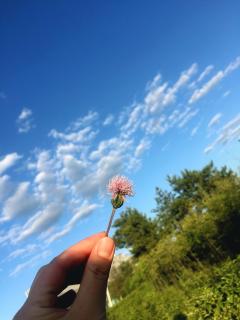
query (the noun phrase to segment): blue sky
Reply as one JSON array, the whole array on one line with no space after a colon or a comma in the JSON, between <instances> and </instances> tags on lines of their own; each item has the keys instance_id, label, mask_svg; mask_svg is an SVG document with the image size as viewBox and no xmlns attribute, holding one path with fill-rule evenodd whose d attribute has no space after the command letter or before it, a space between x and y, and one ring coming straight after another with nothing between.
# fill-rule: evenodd
<instances>
[{"instance_id":1,"label":"blue sky","mask_svg":"<svg viewBox=\"0 0 240 320\"><path fill-rule=\"evenodd\" d=\"M0 189L0 299L3 303L0 312L0 319L10 319L25 299L24 292L30 285L37 269L71 244L91 234L105 229L111 208L105 186L111 176L118 174L127 175L134 182L136 194L126 205L133 206L150 215L154 205L155 186L166 188L166 174L178 174L183 168L200 168L212 159L219 166L225 164L237 170L239 166L240 108L240 22L239 18L240 6L239 1L176 1L120 1L62 1L12 1L0 3Z\"/></svg>"}]
</instances>

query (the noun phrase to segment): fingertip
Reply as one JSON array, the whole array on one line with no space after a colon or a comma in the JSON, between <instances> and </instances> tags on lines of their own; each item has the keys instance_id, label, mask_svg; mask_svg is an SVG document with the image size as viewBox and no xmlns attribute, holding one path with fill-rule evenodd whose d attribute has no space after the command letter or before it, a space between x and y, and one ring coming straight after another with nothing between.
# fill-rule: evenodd
<instances>
[{"instance_id":1,"label":"fingertip","mask_svg":"<svg viewBox=\"0 0 240 320\"><path fill-rule=\"evenodd\" d=\"M100 239L97 243L94 249L99 258L103 258L108 260L112 260L114 253L115 249L115 245L112 239L108 237L103 237L105 238Z\"/></svg>"}]
</instances>

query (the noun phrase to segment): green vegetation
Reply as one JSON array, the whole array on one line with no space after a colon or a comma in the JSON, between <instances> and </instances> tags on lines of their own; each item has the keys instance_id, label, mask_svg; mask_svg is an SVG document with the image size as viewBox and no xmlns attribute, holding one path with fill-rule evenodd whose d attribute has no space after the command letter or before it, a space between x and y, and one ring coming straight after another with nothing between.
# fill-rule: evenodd
<instances>
[{"instance_id":1,"label":"green vegetation","mask_svg":"<svg viewBox=\"0 0 240 320\"><path fill-rule=\"evenodd\" d=\"M127 208L116 221L114 225L116 229L114 238L118 247L129 249L132 254L132 259L126 262L115 272L109 285L110 292L116 303L108 312L108 320L146 320L151 319L182 320L186 319L199 320L207 319L222 320L229 320L240 319L240 176L225 167L218 169L211 163L199 171L184 170L180 176L167 177L170 187L169 192L156 188L156 199L155 218L151 219L134 209Z\"/></svg>"}]
</instances>

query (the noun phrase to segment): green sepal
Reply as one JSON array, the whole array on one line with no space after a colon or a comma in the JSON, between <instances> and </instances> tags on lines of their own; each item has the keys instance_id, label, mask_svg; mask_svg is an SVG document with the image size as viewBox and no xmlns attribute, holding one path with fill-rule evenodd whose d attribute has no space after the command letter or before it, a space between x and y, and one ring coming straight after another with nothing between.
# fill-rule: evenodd
<instances>
[{"instance_id":1,"label":"green sepal","mask_svg":"<svg viewBox=\"0 0 240 320\"><path fill-rule=\"evenodd\" d=\"M112 198L111 202L114 209L118 209L119 208L123 205L124 201L124 197L123 196L118 194L115 198Z\"/></svg>"}]
</instances>

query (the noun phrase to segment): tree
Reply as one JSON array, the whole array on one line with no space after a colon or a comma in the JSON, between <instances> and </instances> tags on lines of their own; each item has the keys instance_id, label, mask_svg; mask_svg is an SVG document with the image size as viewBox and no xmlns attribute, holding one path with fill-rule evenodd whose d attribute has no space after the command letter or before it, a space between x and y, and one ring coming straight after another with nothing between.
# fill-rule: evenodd
<instances>
[{"instance_id":1,"label":"tree","mask_svg":"<svg viewBox=\"0 0 240 320\"><path fill-rule=\"evenodd\" d=\"M166 177L171 189L169 192L161 190L160 188L156 188L156 196L155 198L157 207L152 211L158 213L156 218L159 227L162 232L166 233L179 228L179 222L194 209L202 213L203 205L203 200L206 196L214 193L217 187L217 181L222 181L225 179L236 179L236 174L225 166L220 169L217 169L212 162L211 162L200 170L183 170L179 176L174 175Z\"/></svg>"},{"instance_id":2,"label":"tree","mask_svg":"<svg viewBox=\"0 0 240 320\"><path fill-rule=\"evenodd\" d=\"M135 258L149 251L157 242L159 238L158 236L157 227L156 223L145 215L136 210L137 209L127 208L123 213L122 211L120 218L115 221L114 226L116 229L114 236L114 240L118 248L128 248Z\"/></svg>"}]
</instances>

